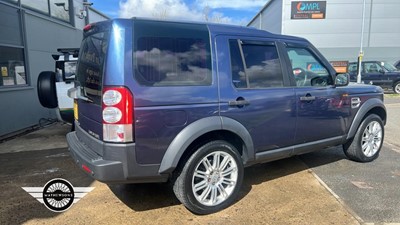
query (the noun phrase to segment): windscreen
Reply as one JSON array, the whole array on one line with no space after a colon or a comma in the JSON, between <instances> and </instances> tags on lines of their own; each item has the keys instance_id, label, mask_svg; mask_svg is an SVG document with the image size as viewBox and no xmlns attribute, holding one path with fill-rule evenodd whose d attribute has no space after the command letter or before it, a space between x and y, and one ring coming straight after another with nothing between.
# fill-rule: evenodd
<instances>
[{"instance_id":1,"label":"windscreen","mask_svg":"<svg viewBox=\"0 0 400 225\"><path fill-rule=\"evenodd\" d=\"M104 65L108 44L109 33L107 31L94 33L84 38L80 50L78 67L77 72L77 80L82 92L81 94L87 98L95 104L101 105L102 85Z\"/></svg>"}]
</instances>

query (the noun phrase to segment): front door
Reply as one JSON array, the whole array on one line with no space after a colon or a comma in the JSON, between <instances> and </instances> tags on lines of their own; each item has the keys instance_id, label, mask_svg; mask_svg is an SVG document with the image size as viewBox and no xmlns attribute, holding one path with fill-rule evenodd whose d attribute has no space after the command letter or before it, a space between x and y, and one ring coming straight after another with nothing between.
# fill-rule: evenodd
<instances>
[{"instance_id":1,"label":"front door","mask_svg":"<svg viewBox=\"0 0 400 225\"><path fill-rule=\"evenodd\" d=\"M287 43L286 49L287 55L292 66L291 70L292 80L295 84L297 111L297 123L295 139L295 144L299 144L310 143L331 138L339 138L344 135L347 127L346 123L350 113L348 104L346 104L346 95L344 89L334 87L334 76L327 66L320 59L316 50L309 46L297 46L294 44Z\"/></svg>"},{"instance_id":2,"label":"front door","mask_svg":"<svg viewBox=\"0 0 400 225\"><path fill-rule=\"evenodd\" d=\"M362 77L362 81L366 84L371 84L383 87L391 87L392 83L387 74L385 74L385 69L377 62L363 62L364 69L364 73Z\"/></svg>"},{"instance_id":3,"label":"front door","mask_svg":"<svg viewBox=\"0 0 400 225\"><path fill-rule=\"evenodd\" d=\"M294 141L296 118L296 109L294 91L293 87L290 87L290 82L287 75L287 71L282 69L282 64L277 43L271 40L256 38L253 39L249 38L244 39L236 37L217 36L216 40L217 46L217 52L216 56L218 65L218 73L220 92L220 112L221 116L227 117L235 120L242 124L249 132L252 138L254 146L256 152L281 148L293 145Z\"/></svg>"}]
</instances>

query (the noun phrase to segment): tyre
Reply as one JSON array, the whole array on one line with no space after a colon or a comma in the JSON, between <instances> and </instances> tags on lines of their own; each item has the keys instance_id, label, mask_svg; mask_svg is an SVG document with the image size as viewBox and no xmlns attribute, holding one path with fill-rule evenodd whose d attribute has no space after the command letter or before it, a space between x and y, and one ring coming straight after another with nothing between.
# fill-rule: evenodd
<instances>
[{"instance_id":1,"label":"tyre","mask_svg":"<svg viewBox=\"0 0 400 225\"><path fill-rule=\"evenodd\" d=\"M232 145L225 141L219 140L210 142L197 149L189 158L183 168L178 174L174 183L173 189L176 196L183 205L195 214L210 214L221 210L231 205L236 199L239 193L243 178L243 166L241 158L236 148Z\"/></svg>"},{"instance_id":2,"label":"tyre","mask_svg":"<svg viewBox=\"0 0 400 225\"><path fill-rule=\"evenodd\" d=\"M382 120L378 115L374 114L369 114L363 121L360 125L356 133L354 138L343 145L344 152L349 159L360 162L369 162L375 160L379 155L379 153L383 144L384 136L384 128Z\"/></svg>"},{"instance_id":3,"label":"tyre","mask_svg":"<svg viewBox=\"0 0 400 225\"><path fill-rule=\"evenodd\" d=\"M57 98L55 81L56 77L56 73L49 71L44 71L39 74L39 76L37 82L37 91L39 100L42 106L48 108L54 108L58 107L58 103Z\"/></svg>"},{"instance_id":4,"label":"tyre","mask_svg":"<svg viewBox=\"0 0 400 225\"><path fill-rule=\"evenodd\" d=\"M393 87L393 91L397 94L400 94L400 81L398 82L396 82Z\"/></svg>"}]
</instances>

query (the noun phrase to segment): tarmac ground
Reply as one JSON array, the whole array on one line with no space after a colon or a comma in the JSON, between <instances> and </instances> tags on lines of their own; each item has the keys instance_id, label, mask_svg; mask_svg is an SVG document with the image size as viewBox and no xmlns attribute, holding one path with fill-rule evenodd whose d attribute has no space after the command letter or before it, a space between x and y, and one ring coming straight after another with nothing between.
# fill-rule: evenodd
<instances>
[{"instance_id":1,"label":"tarmac ground","mask_svg":"<svg viewBox=\"0 0 400 225\"><path fill-rule=\"evenodd\" d=\"M385 102L389 114L384 145L379 158L371 163L357 163L346 159L340 146L278 161L253 166L245 169L245 177L239 198L234 205L220 212L204 216L197 216L188 211L175 197L169 184L139 184L107 185L93 180L75 165L69 154L64 136L70 129L69 125L58 123L48 127L16 138L0 144L0 224L153 224L317 224L369 224L400 223L400 166L399 162L400 144L396 134L400 132L400 97L389 97ZM65 212L57 213L51 211L22 189L22 187L42 187L52 178L62 178L67 180L75 187L94 187L96 188Z\"/></svg>"}]
</instances>

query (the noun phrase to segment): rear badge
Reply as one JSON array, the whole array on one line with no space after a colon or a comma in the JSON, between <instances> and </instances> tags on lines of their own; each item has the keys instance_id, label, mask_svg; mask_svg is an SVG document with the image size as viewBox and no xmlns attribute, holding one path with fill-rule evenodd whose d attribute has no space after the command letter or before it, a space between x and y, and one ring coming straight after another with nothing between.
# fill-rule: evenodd
<instances>
[{"instance_id":1,"label":"rear badge","mask_svg":"<svg viewBox=\"0 0 400 225\"><path fill-rule=\"evenodd\" d=\"M95 187L73 187L69 181L59 178L54 179L46 183L44 187L22 187L22 188L41 203L45 205L48 209L54 212L63 212L69 209L73 204L78 202L81 199L88 193L92 191Z\"/></svg>"},{"instance_id":2,"label":"rear badge","mask_svg":"<svg viewBox=\"0 0 400 225\"><path fill-rule=\"evenodd\" d=\"M99 135L90 130L88 130L88 132L89 134L97 139L100 139Z\"/></svg>"}]
</instances>

